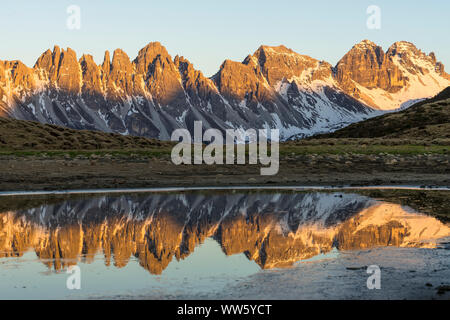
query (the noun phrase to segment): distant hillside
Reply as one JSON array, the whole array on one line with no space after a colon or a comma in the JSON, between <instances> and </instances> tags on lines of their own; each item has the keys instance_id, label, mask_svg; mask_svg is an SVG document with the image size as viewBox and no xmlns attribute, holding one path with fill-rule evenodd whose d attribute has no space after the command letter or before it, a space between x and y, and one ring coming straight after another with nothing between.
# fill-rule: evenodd
<instances>
[{"instance_id":1,"label":"distant hillside","mask_svg":"<svg viewBox=\"0 0 450 320\"><path fill-rule=\"evenodd\" d=\"M336 138L390 138L411 139L415 138L426 139L441 139L450 138L450 87L448 87L433 98L422 101L405 110L399 112L386 114L348 126L333 133L314 136L313 139Z\"/></svg>"},{"instance_id":2,"label":"distant hillside","mask_svg":"<svg viewBox=\"0 0 450 320\"><path fill-rule=\"evenodd\" d=\"M37 122L3 118L0 118L0 150L100 150L129 150L168 146L171 143L141 137L125 136L119 134L107 133L96 131L80 130L76 130L54 125L45 125Z\"/></svg>"}]
</instances>

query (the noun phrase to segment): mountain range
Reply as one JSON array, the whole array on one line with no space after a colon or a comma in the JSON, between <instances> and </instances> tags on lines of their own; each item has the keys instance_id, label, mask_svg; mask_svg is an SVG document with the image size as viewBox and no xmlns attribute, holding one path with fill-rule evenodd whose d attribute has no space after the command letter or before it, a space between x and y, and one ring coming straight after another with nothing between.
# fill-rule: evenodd
<instances>
[{"instance_id":1,"label":"mountain range","mask_svg":"<svg viewBox=\"0 0 450 320\"><path fill-rule=\"evenodd\" d=\"M132 61L122 49L115 50L112 56L106 51L102 65L97 65L91 55L83 54L80 59L71 48L62 49L57 46L43 53L31 69L19 61L0 61L0 116L65 126L70 128L95 130L169 140L173 129L188 128L192 133L194 121L202 120L204 130L209 128L246 130L250 129L278 128L283 140L333 131L350 124L401 108L405 108L420 100L433 96L450 85L450 75L445 72L443 64L437 61L434 53L425 54L409 42L396 42L386 51L371 41L365 40L355 45L334 67L330 63L299 54L283 46L262 46L241 62L225 60L215 75L210 78L206 77L185 58L177 55L174 59L160 43L152 42L139 51L138 56Z\"/></svg>"}]
</instances>

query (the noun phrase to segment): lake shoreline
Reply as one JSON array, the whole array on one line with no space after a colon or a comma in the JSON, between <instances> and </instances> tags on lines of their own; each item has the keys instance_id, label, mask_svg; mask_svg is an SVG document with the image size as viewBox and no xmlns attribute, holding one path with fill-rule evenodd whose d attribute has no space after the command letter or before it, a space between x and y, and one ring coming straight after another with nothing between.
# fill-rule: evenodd
<instances>
[{"instance_id":1,"label":"lake shoreline","mask_svg":"<svg viewBox=\"0 0 450 320\"><path fill-rule=\"evenodd\" d=\"M205 193L210 188L242 188L265 189L288 188L319 189L324 192L352 192L409 206L420 212L432 215L446 222L450 222L448 190L438 190L450 187L450 168L448 164L449 156L445 154L411 155L396 156L392 155L324 154L290 155L281 157L279 174L272 176L260 176L260 165L185 165L175 166L168 156L150 157L146 155L126 155L96 154L71 157L63 154L58 156L0 156L0 165L4 170L0 170L0 192L16 192L11 198L20 197L21 193L39 191L44 194L59 193L64 197L64 191L77 190L101 190L102 194L121 190L136 193L136 188L146 192L154 189L181 190L187 188L196 188ZM415 186L419 190L400 190L408 186ZM397 190L379 190L386 186L395 187ZM23 194L24 198L34 196L31 194ZM2 199L9 198L6 193Z\"/></svg>"},{"instance_id":2,"label":"lake shoreline","mask_svg":"<svg viewBox=\"0 0 450 320\"><path fill-rule=\"evenodd\" d=\"M388 185L393 186L450 187L450 177L449 156L445 154L411 155L366 155L350 154L336 155L332 154L318 155L281 156L278 175L270 176L260 176L261 165L183 165L177 166L172 163L169 156L151 157L145 155L117 156L108 154L94 155L71 157L66 155L56 156L0 156L0 165L3 169L0 173L0 191L24 191L47 190L150 188L180 187L269 186L328 186L332 187L355 186L377 186Z\"/></svg>"}]
</instances>

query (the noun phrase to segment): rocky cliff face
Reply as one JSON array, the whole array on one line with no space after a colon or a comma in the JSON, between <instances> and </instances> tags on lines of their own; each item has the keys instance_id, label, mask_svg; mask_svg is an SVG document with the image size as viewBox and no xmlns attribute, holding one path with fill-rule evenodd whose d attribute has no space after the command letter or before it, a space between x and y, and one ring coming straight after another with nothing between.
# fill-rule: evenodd
<instances>
[{"instance_id":1,"label":"rocky cliff face","mask_svg":"<svg viewBox=\"0 0 450 320\"><path fill-rule=\"evenodd\" d=\"M390 55L386 54L381 47L369 41L363 41L352 48L338 63L336 67L336 75L337 81L341 83L347 91L351 91L353 82L355 82L369 89L374 89L378 88L391 93L397 92L404 86L406 82L401 73L399 67L394 64Z\"/></svg>"},{"instance_id":2,"label":"rocky cliff face","mask_svg":"<svg viewBox=\"0 0 450 320\"><path fill-rule=\"evenodd\" d=\"M334 70L336 79L344 91L355 98L375 108L382 109L393 109L401 107L403 103L409 104L430 94L434 95L448 86L449 75L444 71L442 63L436 61L434 53L427 55L419 50L411 43L403 41L394 43L386 52L379 46L369 40L365 40L355 46L339 61Z\"/></svg>"},{"instance_id":3,"label":"rocky cliff face","mask_svg":"<svg viewBox=\"0 0 450 320\"><path fill-rule=\"evenodd\" d=\"M243 254L263 268L287 267L298 261L331 251L334 247L340 250L354 250L381 246L422 247L433 246L433 240L450 235L450 228L432 217L407 212L399 205L375 201L365 197L347 194L311 193L307 194L254 194L206 195L197 194L137 196L107 196L90 199L70 200L55 204L38 206L34 208L0 213L0 258L20 256L25 252L32 249L47 267L59 270L79 261L92 262L97 254L102 254L107 265L113 264L119 268L126 266L134 255L141 266L153 274L161 274L174 258L178 260L187 258L207 238L213 238L218 242L226 255Z\"/></svg>"},{"instance_id":4,"label":"rocky cliff face","mask_svg":"<svg viewBox=\"0 0 450 320\"><path fill-rule=\"evenodd\" d=\"M354 46L334 68L329 63L299 54L283 46L274 47L262 46L242 62L226 60L212 78L207 78L186 59L179 56L172 58L160 42L151 43L139 51L138 56L132 61L122 49L115 50L112 56L106 51L102 65L97 65L92 56L84 54L79 59L72 49L61 49L56 46L41 55L32 69L18 61L0 61L0 115L61 125L77 129L91 129L165 139L169 139L174 128L187 128L192 130L194 121L201 120L206 128L228 129L279 128L283 139L306 136L314 133L331 131L343 126L381 113L380 109L395 109L416 100L434 95L450 84L450 78L433 53L426 55L408 42L397 42L384 52L382 48L366 40Z\"/></svg>"}]
</instances>

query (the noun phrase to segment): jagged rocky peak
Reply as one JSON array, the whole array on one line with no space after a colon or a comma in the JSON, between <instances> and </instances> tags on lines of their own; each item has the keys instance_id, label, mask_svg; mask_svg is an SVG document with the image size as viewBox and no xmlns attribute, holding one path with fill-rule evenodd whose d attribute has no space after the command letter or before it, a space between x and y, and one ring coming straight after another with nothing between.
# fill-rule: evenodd
<instances>
[{"instance_id":1,"label":"jagged rocky peak","mask_svg":"<svg viewBox=\"0 0 450 320\"><path fill-rule=\"evenodd\" d=\"M371 50L375 48L382 48L375 43L367 39L365 39L361 41L353 46L353 49L364 50Z\"/></svg>"},{"instance_id":2,"label":"jagged rocky peak","mask_svg":"<svg viewBox=\"0 0 450 320\"><path fill-rule=\"evenodd\" d=\"M158 42L152 42L140 50L138 56L134 61L137 73L142 75L147 87L147 89L157 103L162 106L166 106L172 103L180 103L184 95L182 86L180 73L178 69L165 47Z\"/></svg>"},{"instance_id":3,"label":"jagged rocky peak","mask_svg":"<svg viewBox=\"0 0 450 320\"><path fill-rule=\"evenodd\" d=\"M8 112L9 106L19 100L30 92L36 91L39 87L39 82L32 69L29 68L19 60L12 61L0 61L0 116L7 116Z\"/></svg>"},{"instance_id":4,"label":"jagged rocky peak","mask_svg":"<svg viewBox=\"0 0 450 320\"><path fill-rule=\"evenodd\" d=\"M399 41L394 43L388 48L387 53L391 56L398 56L402 58L413 57L422 58L434 63L436 63L436 61L432 61L436 59L434 52L428 55L427 55L419 49L413 43L406 41Z\"/></svg>"},{"instance_id":5,"label":"jagged rocky peak","mask_svg":"<svg viewBox=\"0 0 450 320\"><path fill-rule=\"evenodd\" d=\"M115 92L121 95L132 95L134 91L134 87L133 78L134 67L129 58L127 54L121 49L116 49L113 53L113 55L110 72L107 83L109 93Z\"/></svg>"},{"instance_id":6,"label":"jagged rocky peak","mask_svg":"<svg viewBox=\"0 0 450 320\"><path fill-rule=\"evenodd\" d=\"M128 55L122 49L118 48L118 49L114 50L113 55L111 66L111 71L114 72L121 72L126 73L124 72L131 73L133 70L133 64L132 64Z\"/></svg>"},{"instance_id":7,"label":"jagged rocky peak","mask_svg":"<svg viewBox=\"0 0 450 320\"><path fill-rule=\"evenodd\" d=\"M245 59L248 64L251 61L258 61L262 73L271 86L276 86L280 81L285 80L289 81L294 80L306 81L306 82L318 79L326 78L331 75L331 65L327 66L324 69L325 64L322 64L317 60L306 55L302 55L282 45L274 47L262 45L254 54L252 58ZM314 73L320 67L320 73Z\"/></svg>"},{"instance_id":8,"label":"jagged rocky peak","mask_svg":"<svg viewBox=\"0 0 450 320\"><path fill-rule=\"evenodd\" d=\"M142 74L146 74L151 67L156 61L158 59L164 63L171 65L172 61L171 57L164 46L163 46L158 42L151 42L139 51L138 55L134 62L137 72Z\"/></svg>"},{"instance_id":9,"label":"jagged rocky peak","mask_svg":"<svg viewBox=\"0 0 450 320\"><path fill-rule=\"evenodd\" d=\"M416 63L417 64L428 63L433 64L433 57L427 55L416 47L415 45L409 42L405 41L399 41L391 45L387 51L388 55L393 58L398 58L400 64L404 65L408 64L412 64Z\"/></svg>"},{"instance_id":10,"label":"jagged rocky peak","mask_svg":"<svg viewBox=\"0 0 450 320\"><path fill-rule=\"evenodd\" d=\"M262 98L263 93L267 91L267 83L263 75L256 70L251 65L230 60L225 60L221 66L219 71L213 78L220 92L226 97L241 103L244 99L250 100L254 99L259 100Z\"/></svg>"},{"instance_id":11,"label":"jagged rocky peak","mask_svg":"<svg viewBox=\"0 0 450 320\"><path fill-rule=\"evenodd\" d=\"M10 72L10 77L11 85L17 87L21 87L25 90L28 88L34 89L36 83L33 74L33 70L29 68L19 60L15 60L13 61L8 61L4 62L4 68Z\"/></svg>"},{"instance_id":12,"label":"jagged rocky peak","mask_svg":"<svg viewBox=\"0 0 450 320\"><path fill-rule=\"evenodd\" d=\"M39 57L34 66L35 69L43 70L46 71L48 76L51 81L55 81L57 77L57 73L60 59L61 51L59 46L55 45L52 52L50 49L47 50Z\"/></svg>"},{"instance_id":13,"label":"jagged rocky peak","mask_svg":"<svg viewBox=\"0 0 450 320\"><path fill-rule=\"evenodd\" d=\"M76 94L80 93L81 89L81 69L75 51L70 48L62 49L58 46L54 46L53 53L49 49L39 57L34 67L39 71L44 71L44 77L47 76L51 84L69 93ZM44 78L43 80L48 80Z\"/></svg>"},{"instance_id":14,"label":"jagged rocky peak","mask_svg":"<svg viewBox=\"0 0 450 320\"><path fill-rule=\"evenodd\" d=\"M437 60L436 56L434 52L430 52L428 56L431 60L433 66L434 64L435 72L444 78L448 80L450 80L450 75L445 72L445 67L443 63Z\"/></svg>"},{"instance_id":15,"label":"jagged rocky peak","mask_svg":"<svg viewBox=\"0 0 450 320\"><path fill-rule=\"evenodd\" d=\"M419 49L412 43L405 41L399 41L401 42L396 42L388 49L387 54L395 61L400 65L409 73L413 75L417 75L419 73L423 75L427 74L431 72L435 72L444 77L448 79L448 75L444 72L444 65L440 62L438 62L433 51L428 55Z\"/></svg>"},{"instance_id":16,"label":"jagged rocky peak","mask_svg":"<svg viewBox=\"0 0 450 320\"><path fill-rule=\"evenodd\" d=\"M369 40L363 40L352 48L338 63L335 68L335 75L337 80L347 92L354 92L356 88L352 82L353 81L368 89L377 88L393 93L399 91L405 84L405 80L398 66L394 64L389 55L386 55L382 48Z\"/></svg>"},{"instance_id":17,"label":"jagged rocky peak","mask_svg":"<svg viewBox=\"0 0 450 320\"><path fill-rule=\"evenodd\" d=\"M103 62L101 66L102 70L105 75L109 75L111 68L111 62L110 53L107 49L107 51L105 51L104 58Z\"/></svg>"},{"instance_id":18,"label":"jagged rocky peak","mask_svg":"<svg viewBox=\"0 0 450 320\"><path fill-rule=\"evenodd\" d=\"M59 66L58 73L57 83L60 88L69 92L77 94L80 93L81 87L81 70L78 62L76 53L71 48L67 48L67 50L61 50L61 57Z\"/></svg>"},{"instance_id":19,"label":"jagged rocky peak","mask_svg":"<svg viewBox=\"0 0 450 320\"><path fill-rule=\"evenodd\" d=\"M394 43L393 43L389 49L387 50L390 51L395 51L398 53L404 53L408 54L409 53L419 54L423 53L412 43L407 41L398 41Z\"/></svg>"},{"instance_id":20,"label":"jagged rocky peak","mask_svg":"<svg viewBox=\"0 0 450 320\"><path fill-rule=\"evenodd\" d=\"M173 94L180 89L181 78L177 67L165 47L158 42L151 42L139 51L137 58L133 62L136 67L136 72L143 75L143 78L146 82L150 93L158 99L164 104L168 103L163 95L167 93L169 94Z\"/></svg>"},{"instance_id":21,"label":"jagged rocky peak","mask_svg":"<svg viewBox=\"0 0 450 320\"><path fill-rule=\"evenodd\" d=\"M206 78L200 70L195 69L194 65L186 58L183 56L176 55L174 59L174 63L177 68L179 71L183 79L188 78Z\"/></svg>"},{"instance_id":22,"label":"jagged rocky peak","mask_svg":"<svg viewBox=\"0 0 450 320\"><path fill-rule=\"evenodd\" d=\"M252 55L248 55L243 61L242 63L246 65L248 65L256 69L260 67L259 62L256 57L255 57Z\"/></svg>"},{"instance_id":23,"label":"jagged rocky peak","mask_svg":"<svg viewBox=\"0 0 450 320\"><path fill-rule=\"evenodd\" d=\"M436 65L435 71L444 78L449 81L450 81L450 74L448 74L445 70L445 68L442 62L437 62Z\"/></svg>"},{"instance_id":24,"label":"jagged rocky peak","mask_svg":"<svg viewBox=\"0 0 450 320\"><path fill-rule=\"evenodd\" d=\"M183 78L186 78L186 76L191 75L191 76L198 72L198 73L202 73L199 71L195 70L193 64L187 59L183 56L176 55L174 59L174 63L175 65L178 69Z\"/></svg>"},{"instance_id":25,"label":"jagged rocky peak","mask_svg":"<svg viewBox=\"0 0 450 320\"><path fill-rule=\"evenodd\" d=\"M217 91L212 79L206 78L200 70L195 69L193 65L189 60L182 56L181 57L177 55L174 59L174 63L178 70L181 76L183 83L184 88L189 96L195 99L195 95L201 98L208 98Z\"/></svg>"},{"instance_id":26,"label":"jagged rocky peak","mask_svg":"<svg viewBox=\"0 0 450 320\"><path fill-rule=\"evenodd\" d=\"M92 55L88 55L84 54L79 61L81 67L82 73L83 84L82 91L85 94L101 94L104 90L103 86L101 69L97 65L94 60Z\"/></svg>"}]
</instances>

